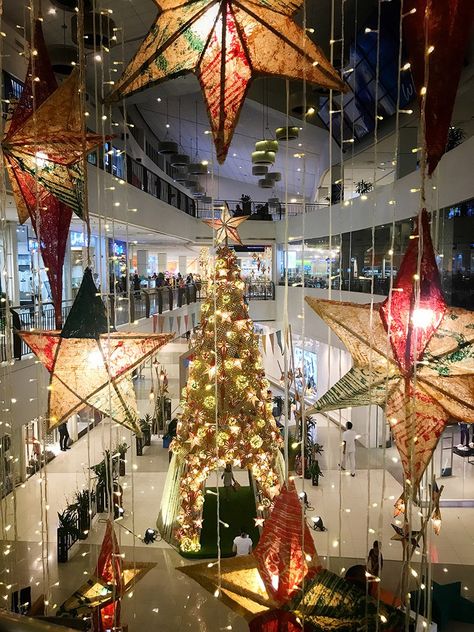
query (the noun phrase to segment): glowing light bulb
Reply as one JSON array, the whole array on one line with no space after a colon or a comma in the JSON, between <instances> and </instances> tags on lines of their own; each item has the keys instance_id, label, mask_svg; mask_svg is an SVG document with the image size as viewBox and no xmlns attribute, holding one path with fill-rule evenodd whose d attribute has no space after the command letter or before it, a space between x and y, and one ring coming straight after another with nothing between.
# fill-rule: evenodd
<instances>
[{"instance_id":1,"label":"glowing light bulb","mask_svg":"<svg viewBox=\"0 0 474 632\"><path fill-rule=\"evenodd\" d=\"M98 349L90 352L87 357L87 361L88 365L92 368L98 369L99 368L103 365L103 358L101 353Z\"/></svg>"},{"instance_id":2,"label":"glowing light bulb","mask_svg":"<svg viewBox=\"0 0 474 632\"><path fill-rule=\"evenodd\" d=\"M35 162L37 167L42 169L45 165L47 160L48 160L48 155L42 151L38 151L35 155Z\"/></svg>"},{"instance_id":3,"label":"glowing light bulb","mask_svg":"<svg viewBox=\"0 0 474 632\"><path fill-rule=\"evenodd\" d=\"M417 308L413 311L412 318L412 323L416 328L425 329L433 324L434 316L434 311L428 308Z\"/></svg>"}]
</instances>

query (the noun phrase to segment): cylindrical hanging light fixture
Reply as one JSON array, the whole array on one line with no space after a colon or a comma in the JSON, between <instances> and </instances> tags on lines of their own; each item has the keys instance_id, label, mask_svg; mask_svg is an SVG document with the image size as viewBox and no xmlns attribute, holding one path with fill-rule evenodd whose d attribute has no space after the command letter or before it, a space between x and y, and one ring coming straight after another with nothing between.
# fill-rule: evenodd
<instances>
[{"instance_id":1,"label":"cylindrical hanging light fixture","mask_svg":"<svg viewBox=\"0 0 474 632\"><path fill-rule=\"evenodd\" d=\"M184 186L192 191L196 189L199 185L200 186L198 181L193 179L187 179L189 180L185 180L183 183Z\"/></svg>"},{"instance_id":2,"label":"cylindrical hanging light fixture","mask_svg":"<svg viewBox=\"0 0 474 632\"><path fill-rule=\"evenodd\" d=\"M274 151L253 151L252 154L252 164L257 165L272 165L275 161L276 156Z\"/></svg>"},{"instance_id":3,"label":"cylindrical hanging light fixture","mask_svg":"<svg viewBox=\"0 0 474 632\"><path fill-rule=\"evenodd\" d=\"M273 188L274 184L274 181L267 178L263 178L258 181L258 184L260 188L270 189Z\"/></svg>"},{"instance_id":4,"label":"cylindrical hanging light fixture","mask_svg":"<svg viewBox=\"0 0 474 632\"><path fill-rule=\"evenodd\" d=\"M189 178L189 173L187 168L183 167L181 168L174 168L172 172L172 176L175 181L178 182L182 183L188 180Z\"/></svg>"},{"instance_id":5,"label":"cylindrical hanging light fixture","mask_svg":"<svg viewBox=\"0 0 474 632\"><path fill-rule=\"evenodd\" d=\"M188 169L189 174L194 175L207 175L208 171L208 169L207 164L199 163L190 163Z\"/></svg>"},{"instance_id":6,"label":"cylindrical hanging light fixture","mask_svg":"<svg viewBox=\"0 0 474 632\"><path fill-rule=\"evenodd\" d=\"M255 165L253 166L252 167L252 175L257 176L266 176L269 167L266 165Z\"/></svg>"},{"instance_id":7,"label":"cylindrical hanging light fixture","mask_svg":"<svg viewBox=\"0 0 474 632\"><path fill-rule=\"evenodd\" d=\"M189 155L176 153L177 154L172 154L169 159L171 166L176 167L186 167L190 164L190 160Z\"/></svg>"},{"instance_id":8,"label":"cylindrical hanging light fixture","mask_svg":"<svg viewBox=\"0 0 474 632\"><path fill-rule=\"evenodd\" d=\"M296 126L292 126L288 127L280 127L276 129L275 134L278 141L287 141L297 139L299 135L299 128Z\"/></svg>"},{"instance_id":9,"label":"cylindrical hanging light fixture","mask_svg":"<svg viewBox=\"0 0 474 632\"><path fill-rule=\"evenodd\" d=\"M178 152L178 145L176 142L172 141L159 141L157 149L158 149L158 153L162 155L168 155L177 154Z\"/></svg>"},{"instance_id":10,"label":"cylindrical hanging light fixture","mask_svg":"<svg viewBox=\"0 0 474 632\"><path fill-rule=\"evenodd\" d=\"M210 196L205 195L201 198L201 202L204 204L212 204L212 197Z\"/></svg>"},{"instance_id":11,"label":"cylindrical hanging light fixture","mask_svg":"<svg viewBox=\"0 0 474 632\"><path fill-rule=\"evenodd\" d=\"M265 140L260 140L255 143L255 150L258 151L266 151L277 152L278 150L278 141L276 140L267 140L263 139Z\"/></svg>"},{"instance_id":12,"label":"cylindrical hanging light fixture","mask_svg":"<svg viewBox=\"0 0 474 632\"><path fill-rule=\"evenodd\" d=\"M196 187L194 187L193 192L193 197L197 198L197 197L201 198L205 196L205 191L204 187L200 184L198 183Z\"/></svg>"},{"instance_id":13,"label":"cylindrical hanging light fixture","mask_svg":"<svg viewBox=\"0 0 474 632\"><path fill-rule=\"evenodd\" d=\"M279 172L268 172L266 175L266 179L271 180L274 182L277 182L281 181L281 173Z\"/></svg>"}]
</instances>

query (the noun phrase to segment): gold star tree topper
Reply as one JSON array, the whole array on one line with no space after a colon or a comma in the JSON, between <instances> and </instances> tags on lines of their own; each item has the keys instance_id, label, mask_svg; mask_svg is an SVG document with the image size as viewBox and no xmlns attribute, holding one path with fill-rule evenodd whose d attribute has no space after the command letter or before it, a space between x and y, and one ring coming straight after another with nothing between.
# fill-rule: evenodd
<instances>
[{"instance_id":1,"label":"gold star tree topper","mask_svg":"<svg viewBox=\"0 0 474 632\"><path fill-rule=\"evenodd\" d=\"M192 72L199 80L208 112L219 162L224 163L243 104L253 78L257 76L276 76L292 80L303 80L333 90L344 90L344 85L336 71L303 29L294 22L294 15L303 6L303 0L155 0L160 12L150 31L118 82L110 98L116 100L131 95L152 85Z\"/></svg>"},{"instance_id":2,"label":"gold star tree topper","mask_svg":"<svg viewBox=\"0 0 474 632\"><path fill-rule=\"evenodd\" d=\"M202 220L209 226L216 231L215 239L216 245L223 244L228 245L228 240L230 239L238 244L243 245L240 237L237 228L241 223L248 219L248 216L232 217L229 210L228 204L226 203L219 218Z\"/></svg>"}]
</instances>

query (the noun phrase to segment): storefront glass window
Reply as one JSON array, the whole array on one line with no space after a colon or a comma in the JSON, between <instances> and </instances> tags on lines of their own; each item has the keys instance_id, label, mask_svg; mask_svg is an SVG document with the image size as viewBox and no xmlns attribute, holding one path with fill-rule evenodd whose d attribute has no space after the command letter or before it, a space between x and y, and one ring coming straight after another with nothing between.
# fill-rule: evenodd
<instances>
[{"instance_id":1,"label":"storefront glass window","mask_svg":"<svg viewBox=\"0 0 474 632\"><path fill-rule=\"evenodd\" d=\"M397 222L337 235L306 240L303 245L302 240L290 242L286 254L281 244L276 251L280 285L285 284L285 271L288 271L289 286L301 286L304 280L305 287L327 288L330 282L332 289L387 295L390 287L390 277L397 274L413 228L413 219L406 219ZM470 200L442 210L432 223L432 233L444 291L448 304L474 310L474 229L472 219L474 212L474 200Z\"/></svg>"}]
</instances>

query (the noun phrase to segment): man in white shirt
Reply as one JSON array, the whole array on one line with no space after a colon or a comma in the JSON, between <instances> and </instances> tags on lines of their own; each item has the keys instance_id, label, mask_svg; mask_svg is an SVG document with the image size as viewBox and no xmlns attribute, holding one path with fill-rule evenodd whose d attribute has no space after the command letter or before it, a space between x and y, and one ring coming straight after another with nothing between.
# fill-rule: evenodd
<instances>
[{"instance_id":1,"label":"man in white shirt","mask_svg":"<svg viewBox=\"0 0 474 632\"><path fill-rule=\"evenodd\" d=\"M353 429L353 425L350 421L346 425L346 430L342 433L343 443L343 447L342 470L349 469L352 477L355 477L355 444L356 434Z\"/></svg>"},{"instance_id":2,"label":"man in white shirt","mask_svg":"<svg viewBox=\"0 0 474 632\"><path fill-rule=\"evenodd\" d=\"M248 555L252 552L252 548L253 544L251 539L245 531L241 530L240 536L236 537L233 542L233 552L236 553L236 556L241 556Z\"/></svg>"}]
</instances>

